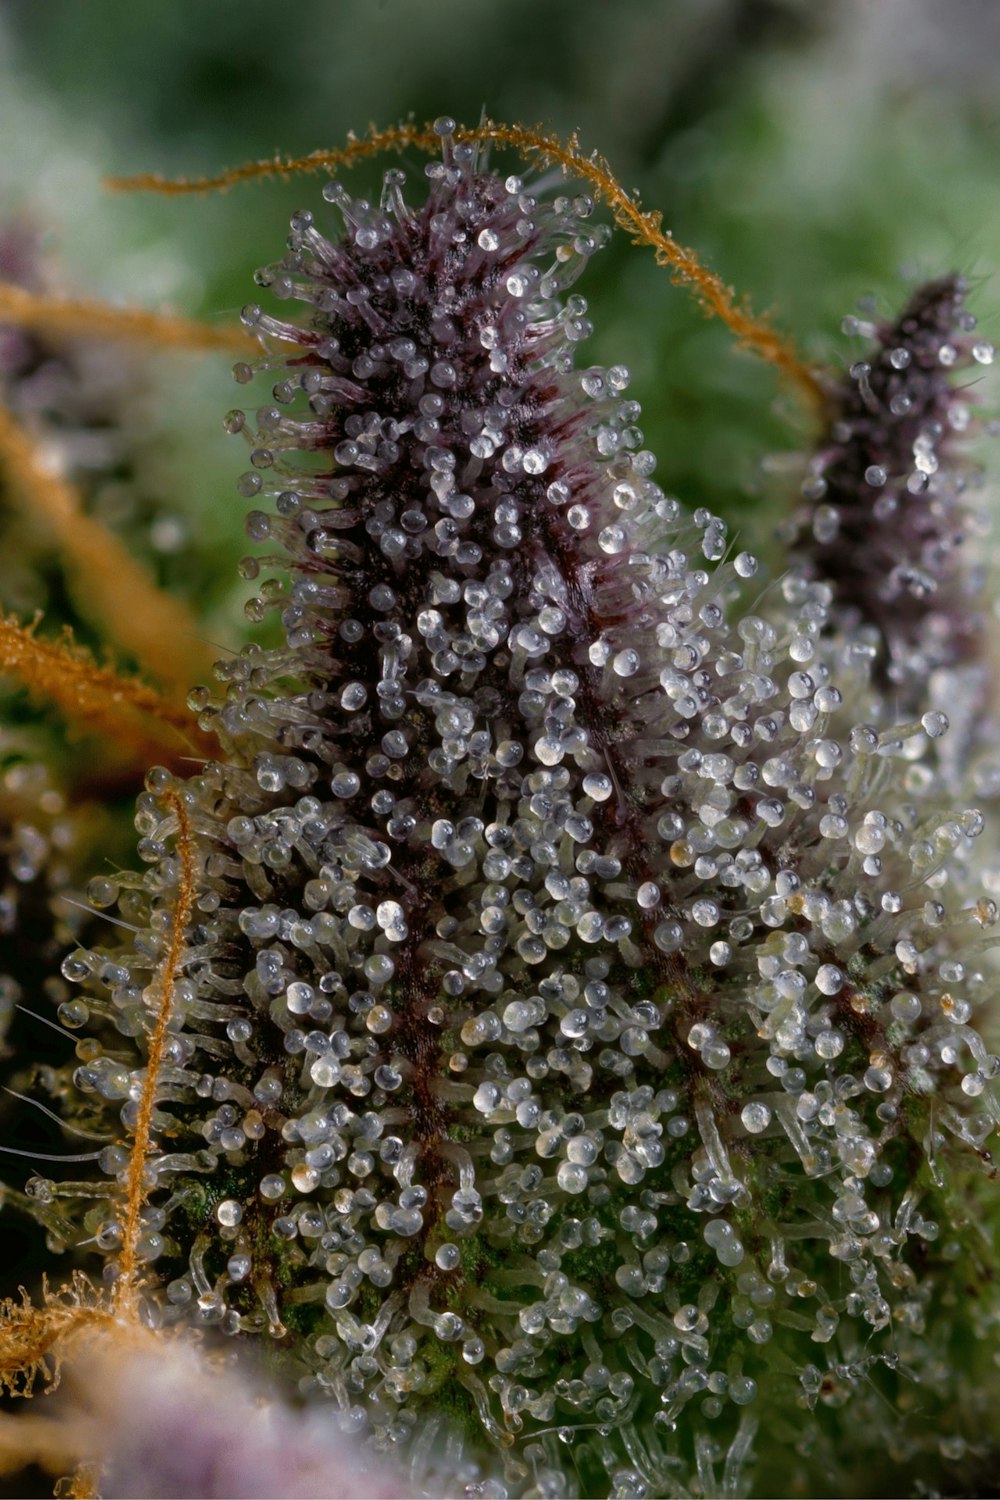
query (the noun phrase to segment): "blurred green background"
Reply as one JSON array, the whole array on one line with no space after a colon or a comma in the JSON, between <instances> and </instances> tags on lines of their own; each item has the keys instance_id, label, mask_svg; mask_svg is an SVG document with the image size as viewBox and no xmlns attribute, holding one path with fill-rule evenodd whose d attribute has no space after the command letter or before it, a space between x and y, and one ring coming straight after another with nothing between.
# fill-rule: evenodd
<instances>
[{"instance_id":1,"label":"blurred green background","mask_svg":"<svg viewBox=\"0 0 1000 1500\"><path fill-rule=\"evenodd\" d=\"M984 279L974 303L987 337L997 326L996 265L1000 211L995 179L1000 134L994 61L1000 46L1000 8L989 0L508 0L316 0L309 6L246 0L6 0L0 12L0 210L41 226L63 283L110 298L222 318L253 297L252 269L280 256L290 210L319 203L320 180L257 184L210 198L114 197L100 187L105 172L201 175L248 159L342 143L348 130L447 112L468 123L482 114L581 133L676 234L799 340L809 356L842 364L853 355L839 322L867 294L886 312L906 294L905 278L958 267ZM690 505L709 502L747 536L762 457L806 442L801 416L768 369L738 352L651 260L620 235L585 278L596 330L584 358L629 365L662 482ZM196 593L227 635L238 628L239 606L231 585L243 509L231 487L245 454L220 435L220 416L236 398L225 361L154 354L145 418L157 460L150 481L183 522L195 561L176 568L176 586Z\"/></svg>"}]
</instances>

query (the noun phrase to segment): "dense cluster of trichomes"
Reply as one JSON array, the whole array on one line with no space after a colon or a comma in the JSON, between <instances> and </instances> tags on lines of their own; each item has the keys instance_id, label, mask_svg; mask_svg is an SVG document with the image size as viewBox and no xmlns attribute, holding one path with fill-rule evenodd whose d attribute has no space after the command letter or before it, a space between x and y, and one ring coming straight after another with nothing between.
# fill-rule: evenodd
<instances>
[{"instance_id":1,"label":"dense cluster of trichomes","mask_svg":"<svg viewBox=\"0 0 1000 1500\"><path fill-rule=\"evenodd\" d=\"M975 320L964 308L965 284L953 275L921 286L897 322L881 327L847 319L849 332L876 340L872 358L854 362L837 404L837 428L830 447L813 459L803 493L810 534L804 552L808 569L831 584L837 605L854 624L863 618L878 630L877 674L907 690L903 696L918 701L932 670L965 662L978 631L977 575L960 551L971 517L961 502L965 476L950 454L943 470L941 445L968 426L971 414L941 373L963 362L991 364L994 348L984 340L961 339L975 329Z\"/></svg>"},{"instance_id":2,"label":"dense cluster of trichomes","mask_svg":"<svg viewBox=\"0 0 1000 1500\"><path fill-rule=\"evenodd\" d=\"M973 419L968 397L945 378L949 371L993 364L994 346L975 335L976 319L965 308L966 283L955 275L921 285L897 320L880 326L859 317L845 318L844 331L873 345L871 354L854 362L836 394L828 439L810 462L799 511L783 530L794 561L812 578L824 579L832 588L834 620L852 630L867 627L874 652L872 675L892 714L902 718L940 707L950 719L950 734L938 747L938 761L951 791L957 791L969 773L968 787L979 797L995 797L1000 786L995 752L996 726L990 723L989 669L981 649L984 629L983 560L973 549L989 525L984 514L969 506L969 494L980 474L954 452L954 437L968 431Z\"/></svg>"},{"instance_id":3,"label":"dense cluster of trichomes","mask_svg":"<svg viewBox=\"0 0 1000 1500\"><path fill-rule=\"evenodd\" d=\"M948 1301L960 1276L982 1334L996 1313L975 1250L974 1173L996 1123L995 1060L971 1022L991 986L978 954L997 912L988 899L958 910L948 863L983 829L979 811L940 811L943 781L932 746L949 728L939 708L895 718L892 692L943 663L935 593L953 577L942 557L964 508L942 461L968 413L946 376L985 350L962 325L962 287L953 280L924 291L841 393L830 445L804 489L815 508L803 564L749 603L757 564L706 511L689 516L654 483L624 368L577 368L588 309L570 287L601 239L588 202L486 171L444 124L425 203L409 204L393 168L378 206L326 187L346 226L339 239L299 212L284 261L257 278L277 299L306 305L301 322L246 308L276 379L272 405L227 420L254 448L240 492L274 498L248 525L283 578L263 582L251 616L280 608L285 643L219 664L222 697L200 689L193 702L227 754L185 782L153 770L137 816L145 874L93 882L90 897L134 930L120 951L76 951L63 969L86 993L62 1006L64 1024L93 1028L73 1077L81 1101L135 1126L152 1009L182 880L171 797L180 797L195 839L196 893L157 1091L141 1254L148 1263L151 1319L273 1336L309 1398L329 1398L366 1442L400 1457L418 1487L443 1461L453 1487L484 1495L737 1493L764 1397L771 1443L788 1443L786 1483L838 1486L836 1408L853 1399L859 1451L904 1466L975 1434L929 1428L926 1416L955 1372ZM129 1145L107 1145L86 1221L114 1276ZM876 498L913 553L887 581L857 512ZM36 1178L41 1203L64 1190Z\"/></svg>"}]
</instances>

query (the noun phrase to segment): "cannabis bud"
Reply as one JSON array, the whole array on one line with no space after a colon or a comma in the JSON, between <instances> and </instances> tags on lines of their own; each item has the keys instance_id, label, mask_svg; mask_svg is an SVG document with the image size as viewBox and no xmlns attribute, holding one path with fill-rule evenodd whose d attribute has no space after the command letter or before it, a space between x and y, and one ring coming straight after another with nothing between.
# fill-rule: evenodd
<instances>
[{"instance_id":1,"label":"cannabis bud","mask_svg":"<svg viewBox=\"0 0 1000 1500\"><path fill-rule=\"evenodd\" d=\"M191 702L224 754L187 781L154 769L138 810L144 875L97 881L90 894L133 930L124 948L74 953L62 971L87 991L62 1007L65 1025L97 1027L73 1076L79 1118L119 1117L144 1150L109 1144L81 1221L118 1279L133 1275L121 1187L140 1171L144 1317L154 1325L264 1334L308 1402L330 1402L359 1441L403 1467L411 1486L487 1495L743 1493L760 1407L770 1415L756 1452L765 1493L846 1485L842 1433L851 1422L851 1462L879 1475L932 1470L982 1426L996 1304L975 1227L978 1166L997 1122L995 1059L972 1024L992 985L979 957L995 904L967 905L948 879L984 826L980 812L951 808L937 745L949 727L944 711L908 702L900 722L887 681L918 697L922 676L973 649L951 535L959 508L949 445L969 420L947 377L976 358L956 280L930 287L832 397L831 438L814 466L796 567L762 590L754 556L731 549L723 522L702 509L690 516L656 485L625 368L578 367L588 307L570 288L606 235L591 225L592 200L492 172L444 119L424 203L409 203L392 168L377 206L329 185L344 232L296 213L286 257L257 280L302 318L246 308L274 379L273 404L227 418L253 447L241 494L273 500L247 527L270 551L251 619L279 610L284 641L218 665L222 696L198 689ZM969 1288L966 1428L954 1414L956 1279ZM80 1190L35 1179L40 1206ZM947 572L945 603L922 608ZM884 578L894 536L906 552Z\"/></svg>"},{"instance_id":2,"label":"cannabis bud","mask_svg":"<svg viewBox=\"0 0 1000 1500\"><path fill-rule=\"evenodd\" d=\"M964 496L974 472L955 458L954 441L971 423L968 395L943 377L956 366L993 364L993 345L970 337L976 322L965 310L966 284L953 275L920 287L896 321L881 327L853 318L846 320L846 332L876 338L873 357L855 361L837 396L828 444L810 464L799 518L800 556L810 574L824 578L833 589L836 613L872 626L876 647L875 677L918 712L935 670L962 668L975 654L983 627L977 594L983 581L961 550L968 533L983 529L981 519L969 511Z\"/></svg>"}]
</instances>

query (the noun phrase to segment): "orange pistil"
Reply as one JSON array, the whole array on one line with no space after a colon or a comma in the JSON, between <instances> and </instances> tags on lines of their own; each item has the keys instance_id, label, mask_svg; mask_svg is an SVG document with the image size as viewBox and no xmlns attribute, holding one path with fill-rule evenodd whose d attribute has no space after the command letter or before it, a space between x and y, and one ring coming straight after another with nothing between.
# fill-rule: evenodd
<instances>
[{"instance_id":1,"label":"orange pistil","mask_svg":"<svg viewBox=\"0 0 1000 1500\"><path fill-rule=\"evenodd\" d=\"M130 340L196 352L222 352L247 354L258 352L257 342L241 329L230 326L213 326L189 319L139 308L119 307L92 300L39 295L10 283L0 283L0 324L24 328L36 333Z\"/></svg>"},{"instance_id":2,"label":"orange pistil","mask_svg":"<svg viewBox=\"0 0 1000 1500\"><path fill-rule=\"evenodd\" d=\"M190 924L196 892L193 832L186 807L179 792L171 789L164 798L177 820L176 850L179 864L179 876L167 952L152 986L157 993L155 1018L150 1036L146 1072L136 1118L126 1188L122 1248L119 1260L119 1275L114 1287L113 1306L118 1315L135 1313L137 1298L138 1248L141 1229L140 1215L150 1190L146 1176L146 1159L150 1148L154 1105L172 1008L174 988L179 977L187 929Z\"/></svg>"},{"instance_id":3,"label":"orange pistil","mask_svg":"<svg viewBox=\"0 0 1000 1500\"><path fill-rule=\"evenodd\" d=\"M68 639L54 642L42 640L15 619L0 617L0 672L17 677L41 697L50 700L69 720L126 748L138 766L145 767L154 762L176 763L187 754L217 753L217 747L199 732L190 713L171 704L153 689L138 680L119 676L113 669L100 665Z\"/></svg>"},{"instance_id":4,"label":"orange pistil","mask_svg":"<svg viewBox=\"0 0 1000 1500\"><path fill-rule=\"evenodd\" d=\"M644 210L638 200L621 186L603 157L597 153L581 154L576 134L566 143L540 129L485 121L480 127L456 129L453 137L457 143L494 144L538 157L546 164L556 163L568 174L585 180L608 205L617 224L632 235L634 242L652 247L658 263L672 269L675 281L690 286L707 312L720 318L742 345L780 370L818 411L825 408L826 392L816 372L800 358L791 341L753 313L745 299L739 299L718 274L703 266L695 251L678 243L662 225L662 213ZM439 134L430 128L404 125L379 131L373 128L365 138L349 137L345 147L316 151L305 156L247 163L209 178L168 180L157 174L109 179L108 185L116 191L152 191L166 195L224 190L246 181L328 170L391 150L418 149L436 153L442 144Z\"/></svg>"},{"instance_id":5,"label":"orange pistil","mask_svg":"<svg viewBox=\"0 0 1000 1500\"><path fill-rule=\"evenodd\" d=\"M18 492L26 511L44 525L56 540L79 585L86 609L103 621L109 635L153 676L184 694L192 684L210 673L215 654L198 637L198 626L183 603L161 592L147 568L130 555L118 538L83 510L81 497L73 485L44 466L29 436L8 412L0 406L0 464L11 487Z\"/></svg>"}]
</instances>

